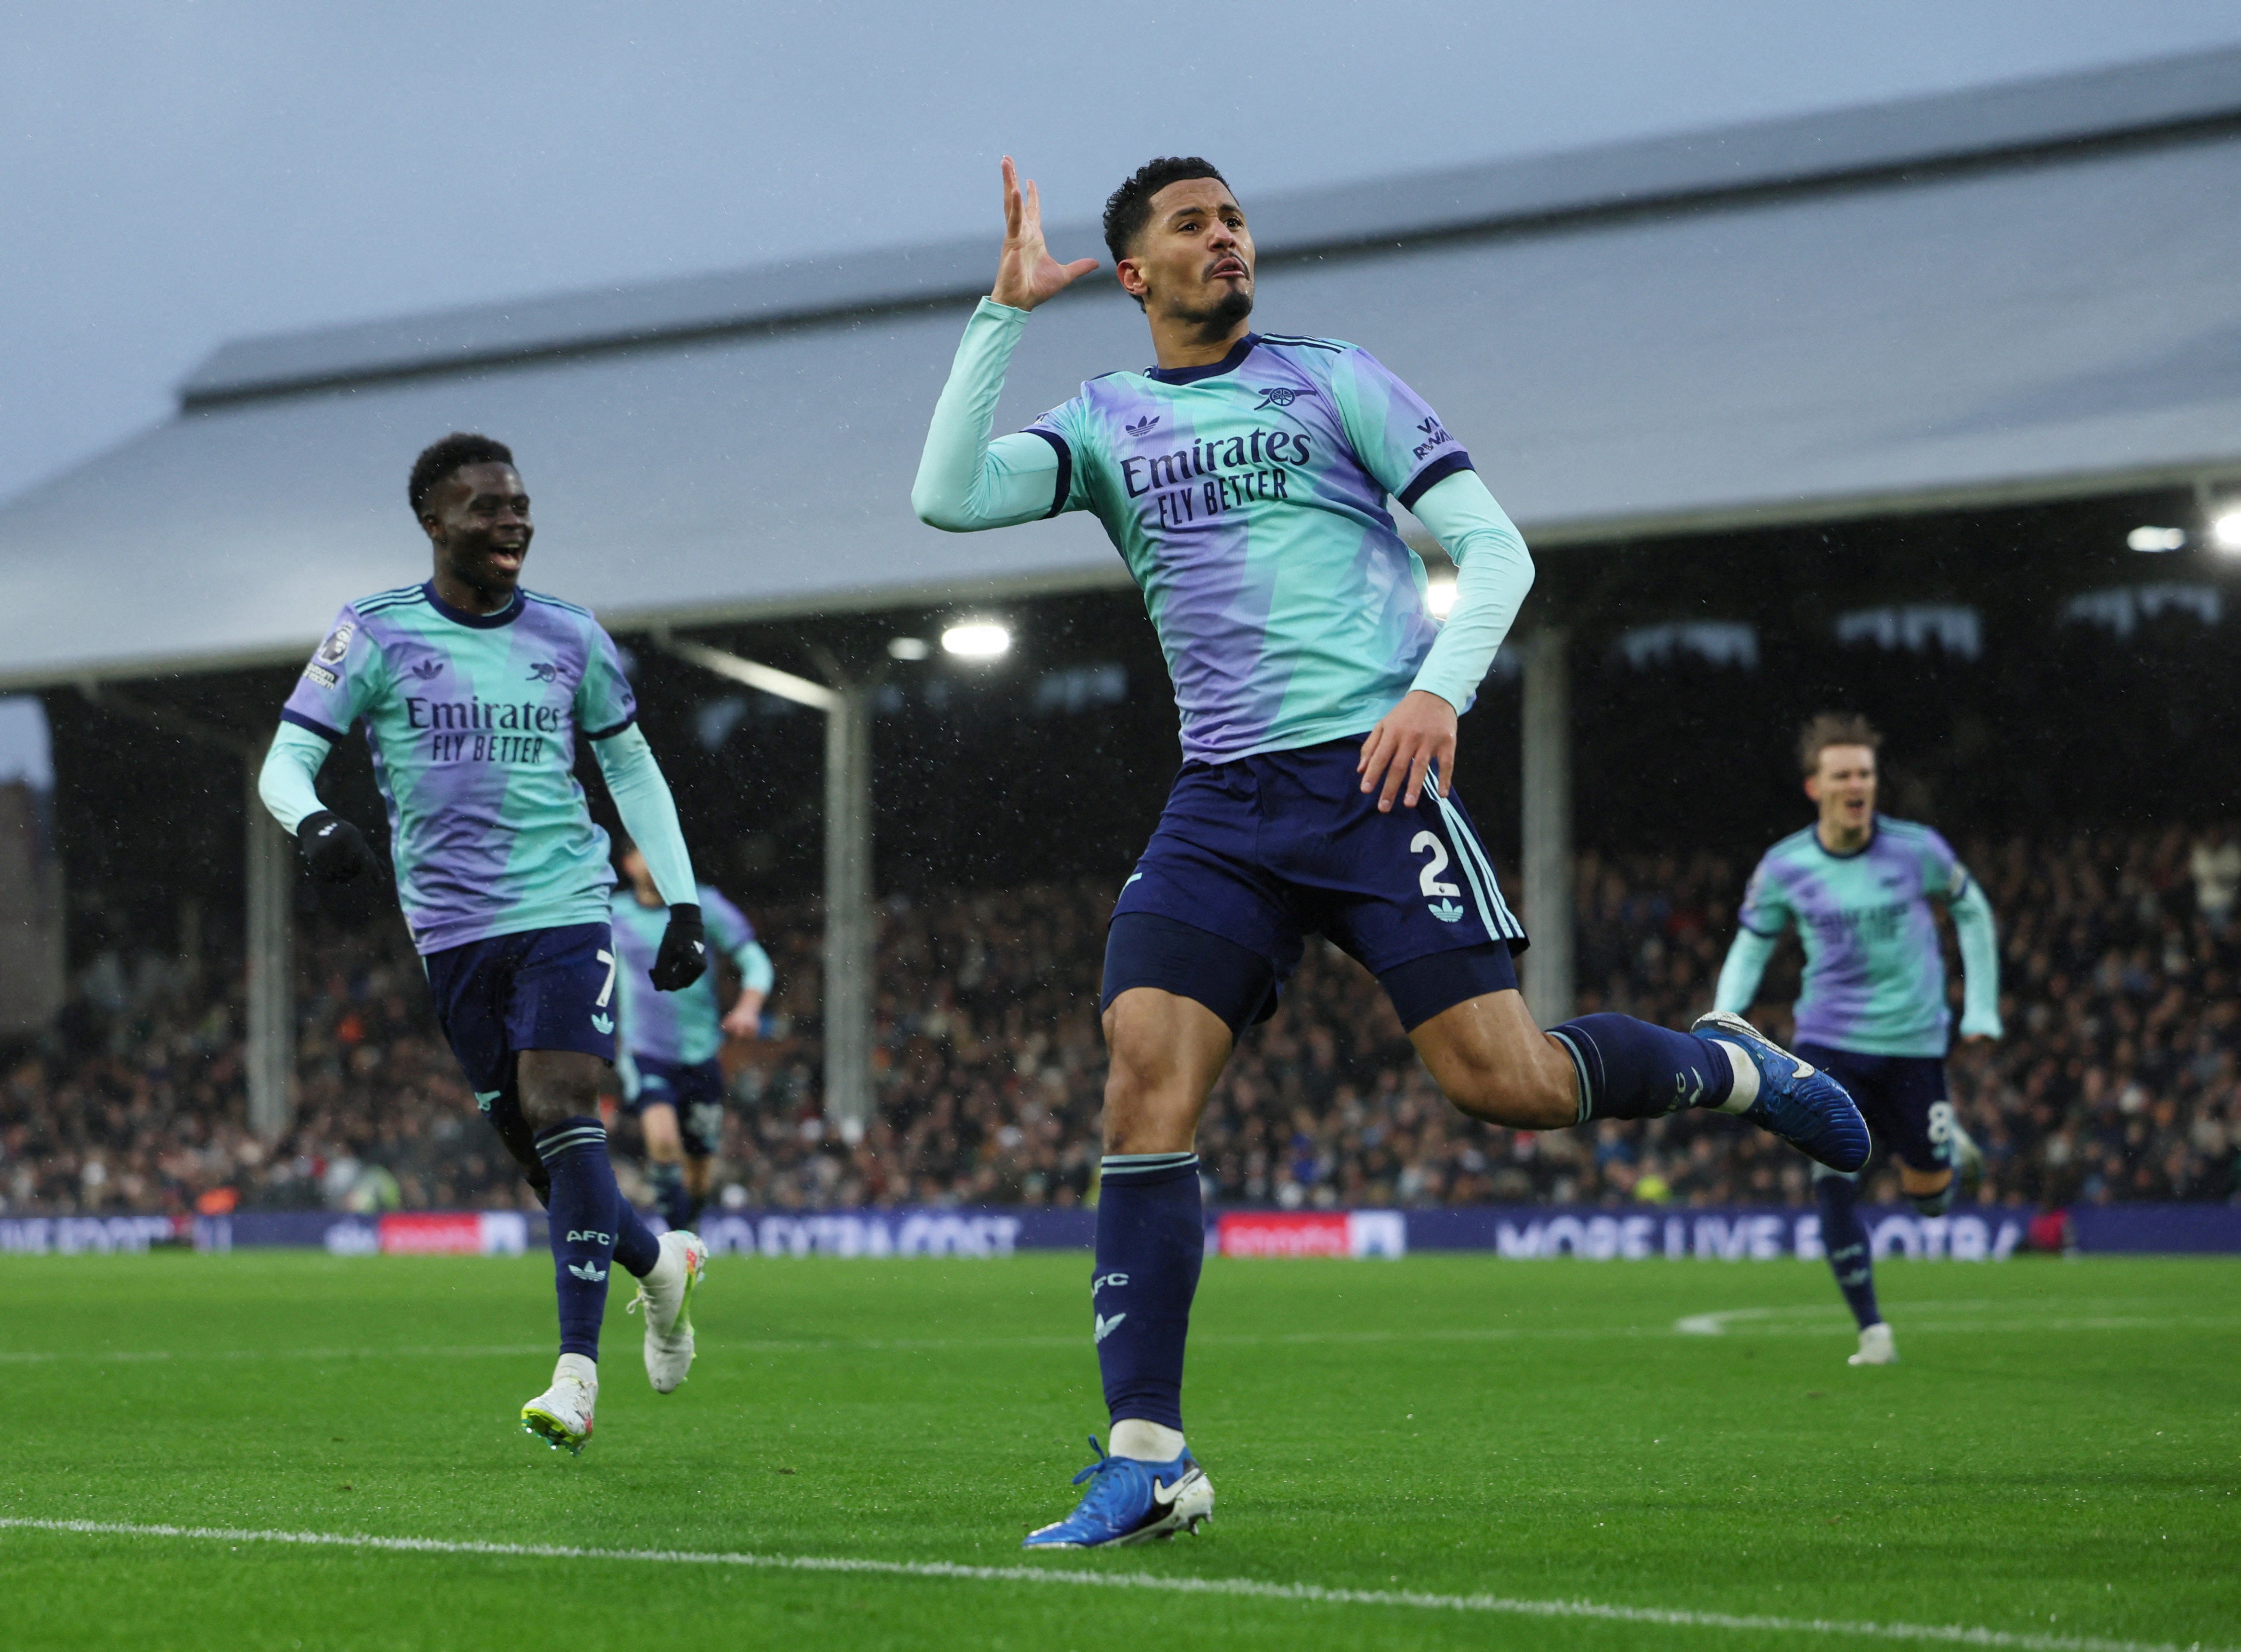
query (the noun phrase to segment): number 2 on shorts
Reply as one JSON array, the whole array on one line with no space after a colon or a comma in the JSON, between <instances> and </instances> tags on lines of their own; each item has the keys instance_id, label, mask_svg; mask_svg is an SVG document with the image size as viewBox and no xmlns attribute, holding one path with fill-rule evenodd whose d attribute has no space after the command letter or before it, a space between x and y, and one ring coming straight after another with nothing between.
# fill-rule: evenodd
<instances>
[{"instance_id":1,"label":"number 2 on shorts","mask_svg":"<svg viewBox=\"0 0 2241 1652\"><path fill-rule=\"evenodd\" d=\"M1442 880L1439 876L1449 866L1449 856L1445 847L1435 833L1426 829L1418 833L1409 845L1412 854L1429 852L1431 858L1420 870L1420 890L1428 898L1435 899L1459 896L1461 892L1457 886Z\"/></svg>"}]
</instances>

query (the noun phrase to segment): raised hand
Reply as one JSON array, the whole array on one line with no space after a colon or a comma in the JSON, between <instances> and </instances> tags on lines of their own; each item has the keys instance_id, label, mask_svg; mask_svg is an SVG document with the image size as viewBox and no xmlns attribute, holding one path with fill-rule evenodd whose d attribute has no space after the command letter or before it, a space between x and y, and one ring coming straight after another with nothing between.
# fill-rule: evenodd
<instances>
[{"instance_id":1,"label":"raised hand","mask_svg":"<svg viewBox=\"0 0 2241 1652\"><path fill-rule=\"evenodd\" d=\"M997 278L990 295L997 303L1029 311L1098 266L1098 261L1088 257L1061 265L1051 256L1044 239L1037 188L1031 179L1021 188L1013 160L1008 155L1001 160L1007 227Z\"/></svg>"}]
</instances>

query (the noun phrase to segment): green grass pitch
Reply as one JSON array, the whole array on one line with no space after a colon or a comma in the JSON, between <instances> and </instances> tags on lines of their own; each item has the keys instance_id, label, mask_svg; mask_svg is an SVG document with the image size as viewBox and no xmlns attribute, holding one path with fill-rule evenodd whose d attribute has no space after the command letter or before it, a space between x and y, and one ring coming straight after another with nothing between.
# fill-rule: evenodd
<instances>
[{"instance_id":1,"label":"green grass pitch","mask_svg":"<svg viewBox=\"0 0 2241 1652\"><path fill-rule=\"evenodd\" d=\"M676 1395L650 1392L622 1290L612 1297L597 1437L579 1459L550 1451L514 1421L551 1370L550 1261L251 1254L0 1259L0 1519L230 1528L217 1537L0 1527L0 1642L10 1648L1696 1648L1870 1645L1907 1625L1992 1632L1900 1642L2030 1647L2241 1645L2241 1265L2220 1260L1886 1265L1880 1278L1905 1363L1850 1369L1850 1327L1818 1264L1525 1262L1422 1255L1401 1262L1208 1262L1185 1394L1193 1442L1217 1486L1217 1515L1201 1536L1094 1555L1022 1556L1018 1537L1067 1509L1099 1406L1082 1255L1024 1255L1007 1261L718 1260L699 1307L699 1364ZM887 1571L606 1555L412 1550L271 1542L271 1532L881 1562ZM941 1575L942 1562L1066 1577ZM1080 1575L1151 1578L1156 1587L1082 1586ZM1716 1314L1722 1334L1678 1332L1677 1320Z\"/></svg>"}]
</instances>

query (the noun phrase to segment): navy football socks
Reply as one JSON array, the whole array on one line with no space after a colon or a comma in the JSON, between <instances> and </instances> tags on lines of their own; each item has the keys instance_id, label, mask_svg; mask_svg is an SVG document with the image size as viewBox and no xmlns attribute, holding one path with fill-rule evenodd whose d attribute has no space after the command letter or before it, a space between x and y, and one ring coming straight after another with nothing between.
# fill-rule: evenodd
<instances>
[{"instance_id":1,"label":"navy football socks","mask_svg":"<svg viewBox=\"0 0 2241 1652\"><path fill-rule=\"evenodd\" d=\"M597 1118L579 1116L537 1134L537 1151L551 1180L549 1214L550 1243L554 1258L562 1354L578 1354L596 1361L610 1274L618 1261L631 1273L642 1278L659 1258L659 1242L619 1193L608 1157L605 1131Z\"/></svg>"},{"instance_id":2,"label":"navy football socks","mask_svg":"<svg viewBox=\"0 0 2241 1652\"><path fill-rule=\"evenodd\" d=\"M1932 1194L1906 1195L1919 1213L1928 1217L1940 1217L1949 1214L1957 1198L1960 1190L1961 1180L1957 1165L1949 1165L1948 1180L1942 1188Z\"/></svg>"},{"instance_id":3,"label":"navy football socks","mask_svg":"<svg viewBox=\"0 0 2241 1652\"><path fill-rule=\"evenodd\" d=\"M1549 1030L1570 1052L1579 1078L1579 1124L1602 1118L1634 1119L1658 1117L1689 1107L1716 1107L1729 1099L1735 1080L1729 1057L1706 1040L1617 1013L1600 1013L1577 1018Z\"/></svg>"},{"instance_id":4,"label":"navy football socks","mask_svg":"<svg viewBox=\"0 0 2241 1652\"><path fill-rule=\"evenodd\" d=\"M690 1230L694 1217L693 1202L686 1188L683 1165L651 1160L647 1167L648 1180L653 1188L657 1206L668 1227L673 1230Z\"/></svg>"},{"instance_id":5,"label":"navy football socks","mask_svg":"<svg viewBox=\"0 0 2241 1652\"><path fill-rule=\"evenodd\" d=\"M1106 1155L1101 1161L1093 1292L1094 1335L1109 1415L1115 1421L1134 1418L1181 1431L1180 1398L1190 1308L1204 1260L1205 1233L1198 1158L1194 1153Z\"/></svg>"},{"instance_id":6,"label":"navy football socks","mask_svg":"<svg viewBox=\"0 0 2241 1652\"><path fill-rule=\"evenodd\" d=\"M1840 1289L1862 1330L1881 1321L1874 1288L1870 1238L1856 1207L1860 1188L1859 1177L1816 1167L1812 1187L1821 1212L1823 1241L1827 1257Z\"/></svg>"}]
</instances>

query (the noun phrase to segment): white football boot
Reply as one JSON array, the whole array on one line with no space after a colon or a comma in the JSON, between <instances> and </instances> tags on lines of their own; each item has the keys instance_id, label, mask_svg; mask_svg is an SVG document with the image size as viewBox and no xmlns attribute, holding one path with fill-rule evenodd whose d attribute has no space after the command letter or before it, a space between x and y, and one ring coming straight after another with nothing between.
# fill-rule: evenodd
<instances>
[{"instance_id":1,"label":"white football boot","mask_svg":"<svg viewBox=\"0 0 2241 1652\"><path fill-rule=\"evenodd\" d=\"M557 1363L551 1388L523 1407L520 1415L525 1430L545 1440L556 1449L564 1448L578 1455L593 1433L598 1381L596 1363L581 1354L562 1354Z\"/></svg>"},{"instance_id":2,"label":"white football boot","mask_svg":"<svg viewBox=\"0 0 2241 1652\"><path fill-rule=\"evenodd\" d=\"M1847 1364L1856 1367L1890 1365L1899 1362L1891 1330L1888 1324L1881 1321L1861 1329L1857 1351L1848 1356Z\"/></svg>"},{"instance_id":3,"label":"white football boot","mask_svg":"<svg viewBox=\"0 0 2241 1652\"><path fill-rule=\"evenodd\" d=\"M645 1362L650 1382L658 1393L671 1393L685 1381L694 1357L695 1341L690 1314L691 1301L705 1275L709 1253L707 1244L692 1233L670 1230L660 1236L660 1261L640 1282L638 1296L628 1305L630 1313L645 1309Z\"/></svg>"}]
</instances>

